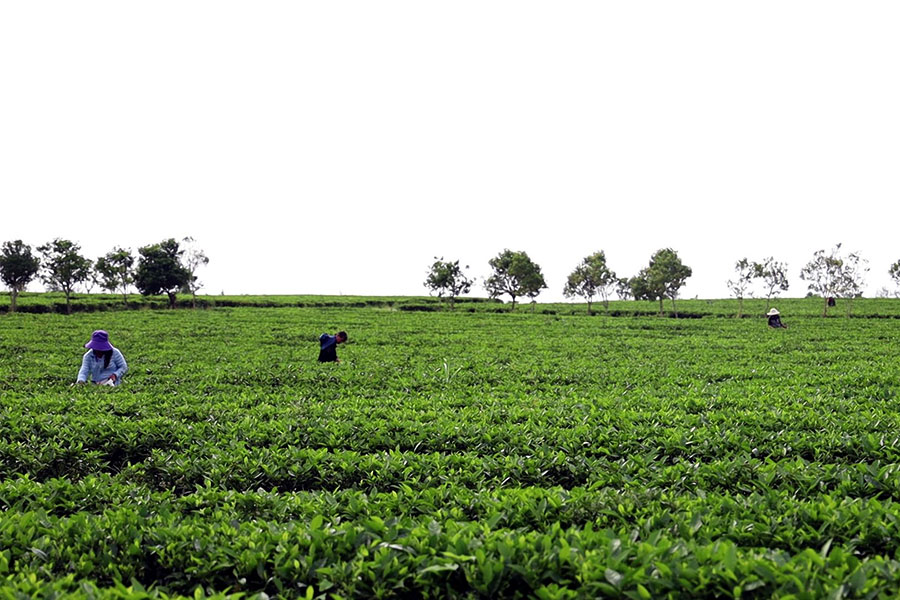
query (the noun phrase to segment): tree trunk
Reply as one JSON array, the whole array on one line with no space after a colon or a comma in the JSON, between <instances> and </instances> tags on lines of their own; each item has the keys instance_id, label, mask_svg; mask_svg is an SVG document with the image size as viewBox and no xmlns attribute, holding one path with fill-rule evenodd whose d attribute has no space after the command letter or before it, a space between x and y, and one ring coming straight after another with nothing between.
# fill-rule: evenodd
<instances>
[{"instance_id":1,"label":"tree trunk","mask_svg":"<svg viewBox=\"0 0 900 600\"><path fill-rule=\"evenodd\" d=\"M192 309L196 309L196 295L194 291L192 289Z\"/></svg>"},{"instance_id":2,"label":"tree trunk","mask_svg":"<svg viewBox=\"0 0 900 600\"><path fill-rule=\"evenodd\" d=\"M678 316L675 298L673 294L673 297L671 298L673 305L673 311L675 318L678 318Z\"/></svg>"},{"instance_id":3,"label":"tree trunk","mask_svg":"<svg viewBox=\"0 0 900 600\"><path fill-rule=\"evenodd\" d=\"M176 307L176 293L172 292L167 292L168 297L169 307L171 309L175 309Z\"/></svg>"},{"instance_id":4,"label":"tree trunk","mask_svg":"<svg viewBox=\"0 0 900 600\"><path fill-rule=\"evenodd\" d=\"M66 313L67 315L71 315L70 293L71 292L65 292L66 298Z\"/></svg>"},{"instance_id":5,"label":"tree trunk","mask_svg":"<svg viewBox=\"0 0 900 600\"><path fill-rule=\"evenodd\" d=\"M11 296L10 312L15 314L16 310L16 304L18 293L17 289L14 287L12 287L10 292Z\"/></svg>"},{"instance_id":6,"label":"tree trunk","mask_svg":"<svg viewBox=\"0 0 900 600\"><path fill-rule=\"evenodd\" d=\"M511 295L512 301L510 312L514 312L515 310L516 296Z\"/></svg>"},{"instance_id":7,"label":"tree trunk","mask_svg":"<svg viewBox=\"0 0 900 600\"><path fill-rule=\"evenodd\" d=\"M743 312L743 297L739 297L739 309L738 318L742 318Z\"/></svg>"},{"instance_id":8,"label":"tree trunk","mask_svg":"<svg viewBox=\"0 0 900 600\"><path fill-rule=\"evenodd\" d=\"M588 300L587 303L587 313L590 317L592 315L592 311L591 308L592 304L590 300Z\"/></svg>"},{"instance_id":9,"label":"tree trunk","mask_svg":"<svg viewBox=\"0 0 900 600\"><path fill-rule=\"evenodd\" d=\"M127 301L127 292L123 291L123 304L126 308L128 306Z\"/></svg>"},{"instance_id":10,"label":"tree trunk","mask_svg":"<svg viewBox=\"0 0 900 600\"><path fill-rule=\"evenodd\" d=\"M661 295L659 298L659 316L662 317L663 315L663 298Z\"/></svg>"},{"instance_id":11,"label":"tree trunk","mask_svg":"<svg viewBox=\"0 0 900 600\"><path fill-rule=\"evenodd\" d=\"M826 296L824 299L823 311L823 315L821 316L825 317L827 316L828 300L828 299Z\"/></svg>"}]
</instances>

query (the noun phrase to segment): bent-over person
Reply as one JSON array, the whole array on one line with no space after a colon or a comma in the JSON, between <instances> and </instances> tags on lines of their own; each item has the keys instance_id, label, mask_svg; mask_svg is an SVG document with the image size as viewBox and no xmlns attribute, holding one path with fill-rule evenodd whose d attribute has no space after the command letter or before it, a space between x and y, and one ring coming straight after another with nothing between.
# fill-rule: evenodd
<instances>
[{"instance_id":1,"label":"bent-over person","mask_svg":"<svg viewBox=\"0 0 900 600\"><path fill-rule=\"evenodd\" d=\"M782 323L780 319L780 314L778 310L773 307L767 314L769 327L774 328L783 328L787 329L787 326Z\"/></svg>"},{"instance_id":2,"label":"bent-over person","mask_svg":"<svg viewBox=\"0 0 900 600\"><path fill-rule=\"evenodd\" d=\"M320 351L318 359L319 362L340 362L336 353L336 348L338 344L346 342L348 337L346 332L341 331L332 336L324 332L319 338L320 344Z\"/></svg>"}]
</instances>

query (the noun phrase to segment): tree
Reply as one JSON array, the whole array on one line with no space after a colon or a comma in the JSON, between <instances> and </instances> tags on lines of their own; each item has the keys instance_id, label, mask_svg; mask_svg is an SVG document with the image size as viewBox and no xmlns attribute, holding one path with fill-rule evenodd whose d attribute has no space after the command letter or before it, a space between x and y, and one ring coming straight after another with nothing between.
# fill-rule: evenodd
<instances>
[{"instance_id":1,"label":"tree","mask_svg":"<svg viewBox=\"0 0 900 600\"><path fill-rule=\"evenodd\" d=\"M455 300L459 295L469 293L474 282L466 276L459 264L459 259L453 262L445 261L441 258L435 257L435 261L431 266L424 284L432 293L436 293L438 298L449 297L451 311L454 306ZM465 269L470 268L466 265Z\"/></svg>"},{"instance_id":2,"label":"tree","mask_svg":"<svg viewBox=\"0 0 900 600\"><path fill-rule=\"evenodd\" d=\"M4 242L0 251L0 278L10 289L11 302L10 307L10 312L16 312L17 297L37 274L40 267L40 261L38 257L32 255L30 246L20 240Z\"/></svg>"},{"instance_id":3,"label":"tree","mask_svg":"<svg viewBox=\"0 0 900 600\"><path fill-rule=\"evenodd\" d=\"M808 282L808 288L811 292L819 294L824 300L823 311L823 317L827 316L828 298L841 297L849 299L847 317L852 307L852 299L860 294L864 284L863 273L868 271L867 262L856 253L851 253L844 259L840 253L841 243L837 243L827 255L824 248L815 252L814 257L801 271L800 278Z\"/></svg>"},{"instance_id":4,"label":"tree","mask_svg":"<svg viewBox=\"0 0 900 600\"><path fill-rule=\"evenodd\" d=\"M98 273L101 287L113 293L120 289L123 296L123 304L127 307L127 296L128 286L135 282L132 270L134 259L130 249L116 248L96 260L95 268Z\"/></svg>"},{"instance_id":5,"label":"tree","mask_svg":"<svg viewBox=\"0 0 900 600\"><path fill-rule=\"evenodd\" d=\"M890 266L889 270L889 274L896 286L900 287L900 259Z\"/></svg>"},{"instance_id":6,"label":"tree","mask_svg":"<svg viewBox=\"0 0 900 600\"><path fill-rule=\"evenodd\" d=\"M569 276L563 292L566 297L572 297L577 296L585 298L587 302L587 313L591 314L592 299L595 295L599 294L603 301L605 307L608 311L608 299L611 289L619 281L614 272L610 271L606 263L606 257L602 250L586 257L582 261Z\"/></svg>"},{"instance_id":7,"label":"tree","mask_svg":"<svg viewBox=\"0 0 900 600\"><path fill-rule=\"evenodd\" d=\"M673 311L677 318L677 308L675 302L678 292L687 278L691 276L692 269L683 264L675 251L671 248L659 249L651 258L649 265L640 271L638 275L630 280L632 289L635 299L659 300L659 315L663 316L663 298L671 298L673 305Z\"/></svg>"},{"instance_id":8,"label":"tree","mask_svg":"<svg viewBox=\"0 0 900 600\"><path fill-rule=\"evenodd\" d=\"M495 298L505 294L511 295L512 303L511 310L515 309L515 301L517 297L528 296L534 300L541 290L547 287L539 266L531 260L524 251L516 252L506 249L496 257L489 260L489 264L493 270L493 274L485 280L485 287L491 297Z\"/></svg>"},{"instance_id":9,"label":"tree","mask_svg":"<svg viewBox=\"0 0 900 600\"><path fill-rule=\"evenodd\" d=\"M738 318L743 317L743 300L753 278L754 272L754 266L746 257L739 260L735 263L735 270L737 277L733 280L729 280L727 284L732 293L739 301L739 307Z\"/></svg>"},{"instance_id":10,"label":"tree","mask_svg":"<svg viewBox=\"0 0 900 600\"><path fill-rule=\"evenodd\" d=\"M181 241L186 245L183 249L184 253L182 261L185 268L190 275L188 282L184 286L185 291L192 294L192 308L196 308L196 292L204 286L196 277L196 272L199 267L207 265L209 260L204 251L196 246L195 240L191 237L186 237Z\"/></svg>"},{"instance_id":11,"label":"tree","mask_svg":"<svg viewBox=\"0 0 900 600\"><path fill-rule=\"evenodd\" d=\"M648 268L646 267L636 275L628 280L629 285L632 297L636 300L643 300L654 301L662 298L661 293L657 292L651 288L649 280ZM662 315L662 305L659 314Z\"/></svg>"},{"instance_id":12,"label":"tree","mask_svg":"<svg viewBox=\"0 0 900 600\"><path fill-rule=\"evenodd\" d=\"M85 294L91 294L95 286L97 286L100 282L95 271L91 270L88 275L88 276L82 283L82 287Z\"/></svg>"},{"instance_id":13,"label":"tree","mask_svg":"<svg viewBox=\"0 0 900 600\"><path fill-rule=\"evenodd\" d=\"M632 298L633 294L630 279L626 277L618 278L615 284L616 292L617 296L622 300L628 300Z\"/></svg>"},{"instance_id":14,"label":"tree","mask_svg":"<svg viewBox=\"0 0 900 600\"><path fill-rule=\"evenodd\" d=\"M92 262L79 254L80 246L69 240L57 238L50 242L37 248L43 256L42 262L41 278L49 289L64 292L66 299L66 313L71 315L71 308L70 299L76 285L90 278Z\"/></svg>"},{"instance_id":15,"label":"tree","mask_svg":"<svg viewBox=\"0 0 900 600\"><path fill-rule=\"evenodd\" d=\"M856 253L850 253L843 260L843 265L840 289L840 293L841 297L845 298L847 307L846 316L850 317L854 299L862 296L863 288L865 284L865 273L869 272L868 261Z\"/></svg>"},{"instance_id":16,"label":"tree","mask_svg":"<svg viewBox=\"0 0 900 600\"><path fill-rule=\"evenodd\" d=\"M692 274L692 269L682 263L676 252L670 248L658 250L652 258L649 266L653 279L658 279L663 282L664 296L672 299L673 311L677 318L677 308L675 302L678 292L685 282ZM662 309L662 300L660 304Z\"/></svg>"},{"instance_id":17,"label":"tree","mask_svg":"<svg viewBox=\"0 0 900 600\"><path fill-rule=\"evenodd\" d=\"M159 243L143 247L138 250L140 257L133 281L141 294L146 296L167 293L169 308L175 309L176 304L176 293L185 287L191 275L181 262L182 256L184 252L174 238L170 238Z\"/></svg>"},{"instance_id":18,"label":"tree","mask_svg":"<svg viewBox=\"0 0 900 600\"><path fill-rule=\"evenodd\" d=\"M772 298L777 296L781 291L787 291L789 288L789 283L786 275L787 267L786 263L775 261L773 257L766 257L762 263L754 262L752 266L753 268L753 278L762 278L764 285L764 290L766 298L766 310L768 310Z\"/></svg>"}]
</instances>

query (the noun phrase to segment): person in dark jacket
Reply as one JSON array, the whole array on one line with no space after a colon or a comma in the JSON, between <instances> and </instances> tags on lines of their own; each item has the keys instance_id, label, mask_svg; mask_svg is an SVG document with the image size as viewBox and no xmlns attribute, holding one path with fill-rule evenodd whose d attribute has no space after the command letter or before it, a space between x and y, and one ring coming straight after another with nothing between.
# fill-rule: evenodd
<instances>
[{"instance_id":1,"label":"person in dark jacket","mask_svg":"<svg viewBox=\"0 0 900 600\"><path fill-rule=\"evenodd\" d=\"M780 319L780 314L778 310L773 308L767 313L768 321L768 325L773 328L783 328L787 329L787 326L782 323Z\"/></svg>"},{"instance_id":2,"label":"person in dark jacket","mask_svg":"<svg viewBox=\"0 0 900 600\"><path fill-rule=\"evenodd\" d=\"M319 338L320 344L320 351L318 359L319 362L340 362L336 353L336 348L338 344L346 342L348 337L346 332L341 331L332 336L324 332Z\"/></svg>"}]
</instances>

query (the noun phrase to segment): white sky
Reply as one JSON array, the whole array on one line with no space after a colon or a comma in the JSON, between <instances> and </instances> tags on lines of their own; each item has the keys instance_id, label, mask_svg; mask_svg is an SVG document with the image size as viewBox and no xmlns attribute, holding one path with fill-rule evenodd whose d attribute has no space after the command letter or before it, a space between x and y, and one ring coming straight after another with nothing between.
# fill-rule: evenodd
<instances>
[{"instance_id":1,"label":"white sky","mask_svg":"<svg viewBox=\"0 0 900 600\"><path fill-rule=\"evenodd\" d=\"M634 275L657 249L670 245L695 272L680 296L725 297L736 259L774 257L789 264L790 296L806 295L798 272L816 250L841 242L870 260L868 295L889 284L888 266L900 258L897 230L900 190L900 5L894 0L857 3L825 1L689 2L372 1L300 2L164 1L114 2L3 2L0 10L0 242L20 238L35 246L59 236L73 240L93 259L117 245L135 248L170 237L193 236L212 260L200 274L207 293L425 294L422 282L434 256L462 260L479 279L489 274L488 260L505 248L524 250L542 266L549 287L539 300L558 300L567 275L585 255L602 248L618 275Z\"/></svg>"}]
</instances>

